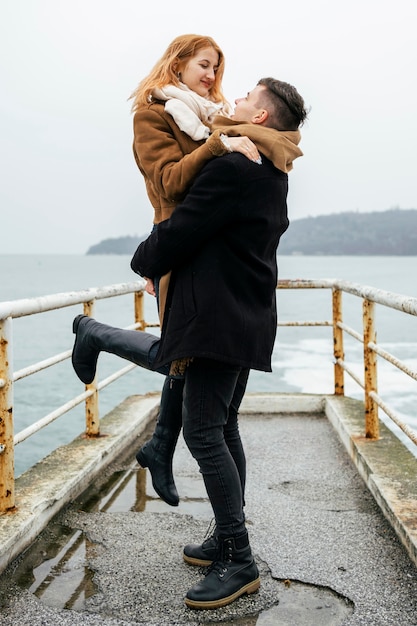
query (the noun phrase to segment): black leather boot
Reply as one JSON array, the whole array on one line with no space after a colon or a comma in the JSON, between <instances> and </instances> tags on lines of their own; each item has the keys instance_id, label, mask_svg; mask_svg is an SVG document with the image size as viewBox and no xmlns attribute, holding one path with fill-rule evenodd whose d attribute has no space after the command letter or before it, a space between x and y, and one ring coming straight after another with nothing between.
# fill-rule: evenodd
<instances>
[{"instance_id":1,"label":"black leather boot","mask_svg":"<svg viewBox=\"0 0 417 626\"><path fill-rule=\"evenodd\" d=\"M185 602L188 607L195 609L214 609L226 606L244 594L250 594L259 590L260 582L259 572L251 552L247 532L243 534L237 537L225 538L219 538L219 550L218 555L211 565L205 578L189 590L186 595Z\"/></svg>"},{"instance_id":2,"label":"black leather boot","mask_svg":"<svg viewBox=\"0 0 417 626\"><path fill-rule=\"evenodd\" d=\"M172 473L172 464L173 456L182 424L182 401L184 382L183 378L166 377L161 395L160 412L153 436L136 454L136 458L141 467L148 468L151 474L153 487L161 499L172 506L179 506L179 497Z\"/></svg>"},{"instance_id":3,"label":"black leather boot","mask_svg":"<svg viewBox=\"0 0 417 626\"><path fill-rule=\"evenodd\" d=\"M183 550L183 560L190 565L203 567L210 566L217 556L219 548L219 543L216 525L211 523L206 533L206 537L202 544L187 544Z\"/></svg>"},{"instance_id":4,"label":"black leather boot","mask_svg":"<svg viewBox=\"0 0 417 626\"><path fill-rule=\"evenodd\" d=\"M159 341L158 337L146 332L122 329L103 324L85 315L78 315L73 322L73 332L76 336L72 354L72 364L77 375L84 384L90 384L95 378L98 357L101 351L112 353L147 369L151 369L151 358L150 351ZM156 371L166 373L165 369Z\"/></svg>"}]
</instances>

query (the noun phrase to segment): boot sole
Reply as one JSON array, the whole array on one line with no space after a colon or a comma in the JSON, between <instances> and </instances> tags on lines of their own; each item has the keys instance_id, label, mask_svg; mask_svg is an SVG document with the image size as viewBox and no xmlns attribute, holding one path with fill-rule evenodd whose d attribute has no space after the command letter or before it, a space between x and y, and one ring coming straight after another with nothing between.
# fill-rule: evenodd
<instances>
[{"instance_id":1,"label":"boot sole","mask_svg":"<svg viewBox=\"0 0 417 626\"><path fill-rule=\"evenodd\" d=\"M251 594L257 592L260 586L260 576L256 580L252 581L238 590L233 594L227 597L216 600L210 601L196 601L186 598L185 599L185 603L189 608L196 609L214 609L223 607L231 603L235 600L241 596L245 594Z\"/></svg>"},{"instance_id":2,"label":"boot sole","mask_svg":"<svg viewBox=\"0 0 417 626\"><path fill-rule=\"evenodd\" d=\"M211 565L212 564L212 560L205 560L187 556L187 555L183 553L183 558L186 563L193 566L207 567Z\"/></svg>"}]
</instances>

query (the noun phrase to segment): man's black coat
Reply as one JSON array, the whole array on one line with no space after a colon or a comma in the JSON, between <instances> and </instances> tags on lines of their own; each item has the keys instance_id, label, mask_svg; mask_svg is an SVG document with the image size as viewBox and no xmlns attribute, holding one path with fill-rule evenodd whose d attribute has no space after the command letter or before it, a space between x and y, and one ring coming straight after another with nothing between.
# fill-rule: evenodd
<instances>
[{"instance_id":1,"label":"man's black coat","mask_svg":"<svg viewBox=\"0 0 417 626\"><path fill-rule=\"evenodd\" d=\"M156 367L184 357L202 357L230 363L253 369L271 371L271 357L277 326L276 300L277 266L276 253L280 237L288 227L287 202L288 179L286 174L278 170L264 156L262 165L255 164L237 152L209 161L199 174L183 202L177 206L171 218L159 224L157 228L138 248L131 261L132 270L143 276L161 276L172 270Z\"/></svg>"}]
</instances>

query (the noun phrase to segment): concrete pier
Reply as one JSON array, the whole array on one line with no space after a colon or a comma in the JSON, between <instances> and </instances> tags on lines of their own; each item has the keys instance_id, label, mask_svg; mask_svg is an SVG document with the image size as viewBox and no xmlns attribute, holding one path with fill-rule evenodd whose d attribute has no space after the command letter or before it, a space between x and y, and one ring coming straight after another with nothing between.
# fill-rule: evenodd
<instances>
[{"instance_id":1,"label":"concrete pier","mask_svg":"<svg viewBox=\"0 0 417 626\"><path fill-rule=\"evenodd\" d=\"M148 472L137 467L133 453L147 436L157 409L158 397L132 397L103 420L102 438L94 441L79 440L55 453L17 482L19 511L0 518L1 599L0 622L1 626L101 626L171 626L183 624L203 626L215 623L231 626L340 626L417 626L417 460L383 425L379 442L363 440L363 404L349 398L274 394L247 394L242 407L240 422L247 458L246 517L252 547L262 576L259 593L243 597L225 608L212 611L194 611L184 606L185 591L202 577L202 572L182 562L183 544L202 541L212 516L200 473L181 438L174 460L174 471L181 498L179 507L170 507L159 500L153 490ZM36 475L41 479L34 493Z\"/></svg>"}]
</instances>

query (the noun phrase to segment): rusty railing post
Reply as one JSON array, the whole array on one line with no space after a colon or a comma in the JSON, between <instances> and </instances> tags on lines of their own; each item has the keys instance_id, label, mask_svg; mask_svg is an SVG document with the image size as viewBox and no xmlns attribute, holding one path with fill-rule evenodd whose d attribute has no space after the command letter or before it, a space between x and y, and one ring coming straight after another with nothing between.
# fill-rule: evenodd
<instances>
[{"instance_id":1,"label":"rusty railing post","mask_svg":"<svg viewBox=\"0 0 417 626\"><path fill-rule=\"evenodd\" d=\"M94 393L90 396L86 398L85 407L86 429L86 435L89 437L98 437L100 433L99 404L99 394L97 386L97 374L91 384L86 385L86 390L93 390ZM84 303L84 314L94 318L95 304L95 300Z\"/></svg>"},{"instance_id":2,"label":"rusty railing post","mask_svg":"<svg viewBox=\"0 0 417 626\"><path fill-rule=\"evenodd\" d=\"M373 439L379 439L379 433L378 405L370 395L371 391L377 393L377 355L369 346L370 342L376 343L375 321L374 316L375 304L371 301L365 298L363 301L363 327L364 357L364 379L365 401L365 437Z\"/></svg>"},{"instance_id":3,"label":"rusty railing post","mask_svg":"<svg viewBox=\"0 0 417 626\"><path fill-rule=\"evenodd\" d=\"M344 371L338 362L339 359L344 361L343 330L338 326L338 322L342 322L342 290L334 288L332 292L333 330L334 354L334 391L335 395L344 395Z\"/></svg>"},{"instance_id":4,"label":"rusty railing post","mask_svg":"<svg viewBox=\"0 0 417 626\"><path fill-rule=\"evenodd\" d=\"M0 320L0 514L15 508L14 454L13 400L13 370L12 347L12 318L8 318L4 320Z\"/></svg>"},{"instance_id":5,"label":"rusty railing post","mask_svg":"<svg viewBox=\"0 0 417 626\"><path fill-rule=\"evenodd\" d=\"M139 324L138 330L143 332L146 328L146 322L144 318L144 290L134 292L134 320L135 324Z\"/></svg>"}]
</instances>

